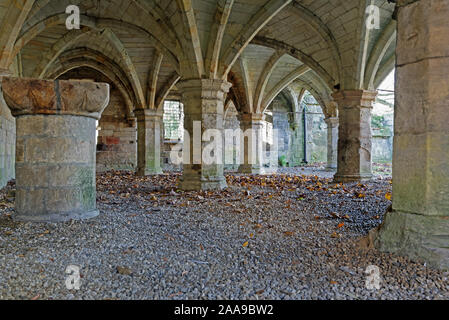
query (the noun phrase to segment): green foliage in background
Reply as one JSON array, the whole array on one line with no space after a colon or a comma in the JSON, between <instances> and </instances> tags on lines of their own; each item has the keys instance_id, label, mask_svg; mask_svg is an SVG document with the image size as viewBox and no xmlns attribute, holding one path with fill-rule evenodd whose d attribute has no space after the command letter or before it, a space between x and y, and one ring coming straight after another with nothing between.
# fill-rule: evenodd
<instances>
[{"instance_id":1,"label":"green foliage in background","mask_svg":"<svg viewBox=\"0 0 449 320\"><path fill-rule=\"evenodd\" d=\"M384 136L391 136L392 134L391 128L387 126L385 116L381 115L373 115L372 118L372 128L377 131L379 135Z\"/></svg>"},{"instance_id":2,"label":"green foliage in background","mask_svg":"<svg viewBox=\"0 0 449 320\"><path fill-rule=\"evenodd\" d=\"M284 155L280 157L279 160L279 165L282 167L287 167L288 163L287 161L287 157Z\"/></svg>"}]
</instances>

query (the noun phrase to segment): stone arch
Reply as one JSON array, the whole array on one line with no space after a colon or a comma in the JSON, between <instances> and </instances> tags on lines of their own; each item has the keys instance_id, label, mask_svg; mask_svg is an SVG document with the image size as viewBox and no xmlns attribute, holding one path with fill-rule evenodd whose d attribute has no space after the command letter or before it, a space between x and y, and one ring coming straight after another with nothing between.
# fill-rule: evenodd
<instances>
[{"instance_id":1,"label":"stone arch","mask_svg":"<svg viewBox=\"0 0 449 320\"><path fill-rule=\"evenodd\" d=\"M289 4L292 0L274 0L269 2L258 11L250 20L240 34L233 42L223 54L221 59L221 63L223 70L220 72L223 80L225 80L233 65L237 60L245 48L262 28L270 21L273 16L274 16Z\"/></svg>"},{"instance_id":2,"label":"stone arch","mask_svg":"<svg viewBox=\"0 0 449 320\"><path fill-rule=\"evenodd\" d=\"M147 35L148 39L154 47L161 51L179 73L178 50L173 50L168 47L161 41L157 38L149 31L139 26L119 20L102 18L97 18L81 15L81 25L89 28L93 30L100 31L105 28L113 29L114 28L119 28L128 32L138 32ZM67 16L66 14L58 14L53 16L47 17L21 33L14 45L13 54L15 57L25 45L39 34L53 26L65 23Z\"/></svg>"},{"instance_id":3,"label":"stone arch","mask_svg":"<svg viewBox=\"0 0 449 320\"><path fill-rule=\"evenodd\" d=\"M264 99L267 84L274 70L278 64L285 53L282 51L275 51L271 57L265 65L263 70L260 76L258 81L254 99L254 104L256 108L256 113L260 113L264 110L265 104L262 106Z\"/></svg>"},{"instance_id":4,"label":"stone arch","mask_svg":"<svg viewBox=\"0 0 449 320\"><path fill-rule=\"evenodd\" d=\"M56 79L63 74L70 70L82 67L89 67L98 71L104 75L113 82L122 94L127 106L127 109L131 118L133 115L136 96L129 94L133 92L129 83L126 77L120 69L121 68L112 62L105 59L108 59L100 54L101 53L82 50L73 50L75 51L68 52L66 56L60 58L52 67L45 76L45 78Z\"/></svg>"},{"instance_id":5,"label":"stone arch","mask_svg":"<svg viewBox=\"0 0 449 320\"><path fill-rule=\"evenodd\" d=\"M330 99L327 93L321 91L312 84L302 79L298 79L294 82L297 83L302 89L298 96L298 100L299 104L302 102L305 92L308 91L315 99L319 104L320 105L323 112L327 117L328 115L327 105L330 101Z\"/></svg>"},{"instance_id":6,"label":"stone arch","mask_svg":"<svg viewBox=\"0 0 449 320\"><path fill-rule=\"evenodd\" d=\"M378 88L381 84L384 79L395 69L396 65L396 56L392 55L380 66L377 72L373 82L373 88Z\"/></svg>"},{"instance_id":7,"label":"stone arch","mask_svg":"<svg viewBox=\"0 0 449 320\"><path fill-rule=\"evenodd\" d=\"M185 0L177 0L178 7L181 13L181 18L186 35L181 41L182 46L186 55L181 62L182 73L190 77L197 78L201 78L205 75L203 54L202 52L199 33L197 23L191 1Z\"/></svg>"},{"instance_id":8,"label":"stone arch","mask_svg":"<svg viewBox=\"0 0 449 320\"><path fill-rule=\"evenodd\" d=\"M330 88L334 86L336 82L332 76L322 67L320 63L310 56L300 50L285 43L274 39L270 39L260 36L256 36L252 41L253 44L257 44L263 46L269 47L276 50L285 50L287 54L295 58L305 64L311 69L324 79Z\"/></svg>"},{"instance_id":9,"label":"stone arch","mask_svg":"<svg viewBox=\"0 0 449 320\"><path fill-rule=\"evenodd\" d=\"M375 88L375 82L379 71L382 66L381 63L388 53L388 52L392 52L390 56L394 56L394 52L395 42L397 34L396 29L396 21L392 20L383 31L382 34L371 52L370 57L367 64L365 74L365 80L364 85L366 88L373 89Z\"/></svg>"},{"instance_id":10,"label":"stone arch","mask_svg":"<svg viewBox=\"0 0 449 320\"><path fill-rule=\"evenodd\" d=\"M338 77L333 81L336 83L340 83L343 76L342 65L342 61L338 45L336 40L332 32L324 22L316 15L298 2L294 2L292 6L295 8L294 13L301 19L314 29L318 33L322 39L327 45L332 55L334 61L335 73Z\"/></svg>"},{"instance_id":11,"label":"stone arch","mask_svg":"<svg viewBox=\"0 0 449 320\"><path fill-rule=\"evenodd\" d=\"M280 92L281 92L291 83L296 79L298 78L310 70L307 66L303 65L294 70L282 79L271 91L267 93L262 104L262 108L266 109Z\"/></svg>"},{"instance_id":12,"label":"stone arch","mask_svg":"<svg viewBox=\"0 0 449 320\"><path fill-rule=\"evenodd\" d=\"M170 78L162 87L158 92L155 106L157 111L162 112L163 112L163 108L165 99L166 99L172 90L181 78L176 72L170 77Z\"/></svg>"},{"instance_id":13,"label":"stone arch","mask_svg":"<svg viewBox=\"0 0 449 320\"><path fill-rule=\"evenodd\" d=\"M102 48L101 44L103 43L103 46L110 45L114 48L117 57L115 63L115 64L120 65L120 69L125 73L134 92L135 100L137 105L145 106L145 99L139 77L138 78L137 72L126 50L120 40L116 37L114 33L108 29L106 29L101 32L97 32L94 34L86 32L79 36L74 36L73 41L67 43L63 42L63 48L57 49L56 55L51 58L50 62L45 65L43 69L40 69L41 65L35 70L35 76L38 72L40 78L44 77L46 70L50 69L52 63L57 60L60 55L64 54L64 50L70 46L76 46L76 42L81 36L85 35L96 38L94 48ZM94 59L101 62L105 56L104 53L100 55L96 54ZM92 57L93 49L87 54ZM68 52L74 52L73 49ZM43 63L46 63L44 59Z\"/></svg>"},{"instance_id":14,"label":"stone arch","mask_svg":"<svg viewBox=\"0 0 449 320\"><path fill-rule=\"evenodd\" d=\"M1 50L0 63L0 69L7 70L10 66L15 56L13 52L13 46L15 42L25 20L34 3L34 0L20 0L11 2L3 19L0 28L0 46Z\"/></svg>"},{"instance_id":15,"label":"stone arch","mask_svg":"<svg viewBox=\"0 0 449 320\"><path fill-rule=\"evenodd\" d=\"M180 47L179 39L164 12L156 3L139 0L131 0L128 7L123 7L125 13L121 13L105 19L97 17L93 14L81 14L81 23L89 17L94 21L101 20L112 20L113 24L122 28L129 26L133 27L151 35L155 40L166 47L166 48L177 56L182 55L181 45ZM32 14L29 18L30 23L36 24L28 29L40 24L41 21L36 22L35 16L42 10L48 8L49 1L45 0L41 0L39 5L34 8ZM49 18L61 16L64 24L67 15L60 14L62 7L58 7L58 5L54 5L43 13ZM138 10L140 19L136 19L135 14ZM81 7L83 1L77 1Z\"/></svg>"},{"instance_id":16,"label":"stone arch","mask_svg":"<svg viewBox=\"0 0 449 320\"><path fill-rule=\"evenodd\" d=\"M34 78L38 78L42 79L47 70L55 59L66 50L66 48L75 42L83 35L91 31L91 28L85 27L79 30L73 30L68 33L58 40L52 47L50 51L43 55L42 59L38 65L37 65L33 75Z\"/></svg>"},{"instance_id":17,"label":"stone arch","mask_svg":"<svg viewBox=\"0 0 449 320\"><path fill-rule=\"evenodd\" d=\"M224 110L224 114L223 118L226 119L228 114L233 107L238 113L238 111L232 99L230 97L226 102Z\"/></svg>"}]
</instances>

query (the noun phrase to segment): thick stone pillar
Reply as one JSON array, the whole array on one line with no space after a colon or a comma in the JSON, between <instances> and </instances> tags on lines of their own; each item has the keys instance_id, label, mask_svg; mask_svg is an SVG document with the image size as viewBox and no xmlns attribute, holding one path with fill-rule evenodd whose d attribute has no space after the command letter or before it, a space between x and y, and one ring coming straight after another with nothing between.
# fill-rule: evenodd
<instances>
[{"instance_id":1,"label":"thick stone pillar","mask_svg":"<svg viewBox=\"0 0 449 320\"><path fill-rule=\"evenodd\" d=\"M109 85L90 82L66 81L49 81L14 78L3 78L3 92L5 100L16 120L17 127L16 150L16 213L14 217L18 221L52 222L91 218L97 216L99 212L96 208L96 122L109 102Z\"/></svg>"},{"instance_id":2,"label":"thick stone pillar","mask_svg":"<svg viewBox=\"0 0 449 320\"><path fill-rule=\"evenodd\" d=\"M387 215L379 236L376 241L377 247L384 251L394 252L425 260L428 264L445 269L449 269L449 117L449 2L445 0L421 0L411 2L402 0L398 2L398 29L396 89L395 125L393 172L393 212Z\"/></svg>"},{"instance_id":3,"label":"thick stone pillar","mask_svg":"<svg viewBox=\"0 0 449 320\"><path fill-rule=\"evenodd\" d=\"M304 159L304 136L303 123L302 118L303 116L301 112L295 112L293 122L291 126L292 132L291 138L290 153L289 161L290 167L294 167L299 166L303 163Z\"/></svg>"},{"instance_id":4,"label":"thick stone pillar","mask_svg":"<svg viewBox=\"0 0 449 320\"><path fill-rule=\"evenodd\" d=\"M373 105L377 92L361 90L347 90L333 94L334 100L338 104L339 114L339 119L338 160L338 168L335 177L335 181L339 182L360 181L372 179L372 171L371 154L372 144L371 117Z\"/></svg>"},{"instance_id":5,"label":"thick stone pillar","mask_svg":"<svg viewBox=\"0 0 449 320\"><path fill-rule=\"evenodd\" d=\"M180 188L187 191L192 190L205 190L224 189L227 185L224 175L223 140L224 132L223 128L224 106L225 94L229 92L231 84L225 81L206 79L192 79L183 81L177 84L182 94L182 101L184 105L185 119L185 130L187 134L184 139L184 154L183 175L180 181ZM211 133L211 137L206 135ZM206 157L209 161L204 161ZM216 148L212 148L215 144Z\"/></svg>"},{"instance_id":6,"label":"thick stone pillar","mask_svg":"<svg viewBox=\"0 0 449 320\"><path fill-rule=\"evenodd\" d=\"M243 162L239 167L238 172L246 174L263 174L263 150L264 152L263 143L263 133L264 123L263 115L243 114L239 115L240 127L244 134L243 145L241 146L243 154L242 158Z\"/></svg>"},{"instance_id":7,"label":"thick stone pillar","mask_svg":"<svg viewBox=\"0 0 449 320\"><path fill-rule=\"evenodd\" d=\"M327 165L326 169L330 171L335 171L338 166L338 138L339 118L327 118L324 120L327 125Z\"/></svg>"},{"instance_id":8,"label":"thick stone pillar","mask_svg":"<svg viewBox=\"0 0 449 320\"><path fill-rule=\"evenodd\" d=\"M135 114L137 118L138 136L138 164L137 175L142 176L155 175L162 174L161 161L161 137L163 137L163 116L161 112L154 110L147 109L143 110L136 110Z\"/></svg>"}]
</instances>

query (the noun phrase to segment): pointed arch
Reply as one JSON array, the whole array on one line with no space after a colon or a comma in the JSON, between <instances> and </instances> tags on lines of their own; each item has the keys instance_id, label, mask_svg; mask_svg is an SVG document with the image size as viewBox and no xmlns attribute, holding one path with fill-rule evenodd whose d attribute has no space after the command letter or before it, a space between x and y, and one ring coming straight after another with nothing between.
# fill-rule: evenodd
<instances>
[{"instance_id":1,"label":"pointed arch","mask_svg":"<svg viewBox=\"0 0 449 320\"><path fill-rule=\"evenodd\" d=\"M181 62L181 71L183 75L186 74L187 76L201 78L205 75L204 67L204 63L197 23L191 1L189 0L177 0L178 7L181 13L184 29L186 32L186 38L182 43L183 49L186 55ZM192 70L192 65L195 66Z\"/></svg>"},{"instance_id":2,"label":"pointed arch","mask_svg":"<svg viewBox=\"0 0 449 320\"><path fill-rule=\"evenodd\" d=\"M207 54L206 61L206 67L209 73L209 77L212 79L216 79L218 74L219 68L219 61L222 43L229 17L231 13L234 2L234 0L219 0L217 6L216 21L213 25L211 32Z\"/></svg>"},{"instance_id":3,"label":"pointed arch","mask_svg":"<svg viewBox=\"0 0 449 320\"><path fill-rule=\"evenodd\" d=\"M17 0L11 2L0 26L0 69L8 70L16 55L14 54L12 49L26 18L34 3L34 0Z\"/></svg>"},{"instance_id":4,"label":"pointed arch","mask_svg":"<svg viewBox=\"0 0 449 320\"><path fill-rule=\"evenodd\" d=\"M274 16L288 5L293 0L270 0L252 17L237 39L236 38L222 56L221 61L221 78L225 80L233 65L246 47L256 35Z\"/></svg>"},{"instance_id":5,"label":"pointed arch","mask_svg":"<svg viewBox=\"0 0 449 320\"><path fill-rule=\"evenodd\" d=\"M262 113L271 103L276 97L281 92L296 79L303 75L304 74L310 71L310 68L304 65L302 65L293 71L281 80L271 91L266 94L263 101L258 110L258 112Z\"/></svg>"},{"instance_id":6,"label":"pointed arch","mask_svg":"<svg viewBox=\"0 0 449 320\"><path fill-rule=\"evenodd\" d=\"M178 81L182 78L175 72L166 83L159 91L157 97L155 106L157 110L162 112L163 105L165 100Z\"/></svg>"},{"instance_id":7,"label":"pointed arch","mask_svg":"<svg viewBox=\"0 0 449 320\"><path fill-rule=\"evenodd\" d=\"M262 108L263 110L262 104L264 99L266 87L271 76L274 70L279 63L282 58L286 53L283 51L276 51L270 58L265 65L263 70L259 78L258 84L255 92L254 103L255 108L260 112Z\"/></svg>"},{"instance_id":8,"label":"pointed arch","mask_svg":"<svg viewBox=\"0 0 449 320\"><path fill-rule=\"evenodd\" d=\"M293 4L294 12L296 15L310 26L316 31L327 45L330 51L333 58L337 78L335 79L336 83L340 83L343 76L342 67L342 61L341 56L337 42L332 32L324 22L316 15L311 11L299 3L295 1Z\"/></svg>"},{"instance_id":9,"label":"pointed arch","mask_svg":"<svg viewBox=\"0 0 449 320\"><path fill-rule=\"evenodd\" d=\"M376 44L372 50L366 67L365 78L365 87L370 89L374 89L374 83L379 69L382 61L387 53L391 48L394 44L397 36L396 27L396 21L391 20L383 32Z\"/></svg>"},{"instance_id":10,"label":"pointed arch","mask_svg":"<svg viewBox=\"0 0 449 320\"><path fill-rule=\"evenodd\" d=\"M88 59L78 60L68 61L58 66L59 68L49 75L49 78L54 80L71 70L83 67L87 67L95 70L101 73L109 79L117 88L120 92L125 102L129 118L133 117L134 112L134 108L132 100L128 92L123 84L117 76L104 65L96 61Z\"/></svg>"}]
</instances>

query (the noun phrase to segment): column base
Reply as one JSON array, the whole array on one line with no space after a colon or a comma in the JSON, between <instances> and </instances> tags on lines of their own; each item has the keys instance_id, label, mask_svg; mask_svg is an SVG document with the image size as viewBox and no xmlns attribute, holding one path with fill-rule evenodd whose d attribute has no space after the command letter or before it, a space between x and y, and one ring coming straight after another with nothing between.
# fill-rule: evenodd
<instances>
[{"instance_id":1,"label":"column base","mask_svg":"<svg viewBox=\"0 0 449 320\"><path fill-rule=\"evenodd\" d=\"M334 177L334 182L340 183L343 182L343 183L348 182L352 182L367 181L372 179L374 175L370 174L366 174L346 175L342 175L336 174Z\"/></svg>"},{"instance_id":2,"label":"column base","mask_svg":"<svg viewBox=\"0 0 449 320\"><path fill-rule=\"evenodd\" d=\"M227 188L227 183L225 178L220 178L212 179L214 178L206 179L202 179L200 180L196 178L194 179L186 179L186 177L182 177L179 184L179 188L184 191L199 191L218 190L222 190Z\"/></svg>"},{"instance_id":3,"label":"column base","mask_svg":"<svg viewBox=\"0 0 449 320\"><path fill-rule=\"evenodd\" d=\"M83 213L77 212L60 214L58 213L54 214L42 215L13 215L13 220L18 222L53 223L67 222L73 220L85 220L94 218L99 216L99 210L92 210L94 211L82 212Z\"/></svg>"},{"instance_id":4,"label":"column base","mask_svg":"<svg viewBox=\"0 0 449 320\"><path fill-rule=\"evenodd\" d=\"M265 171L264 168L259 167L255 167L251 165L241 165L238 169L238 173L242 174L246 174L259 175L264 174Z\"/></svg>"},{"instance_id":5,"label":"column base","mask_svg":"<svg viewBox=\"0 0 449 320\"><path fill-rule=\"evenodd\" d=\"M395 211L386 215L384 223L376 233L374 243L375 247L381 251L405 255L413 259L420 259L425 261L433 267L445 270L449 270L449 222L448 217L434 216L427 216L409 213Z\"/></svg>"},{"instance_id":6,"label":"column base","mask_svg":"<svg viewBox=\"0 0 449 320\"><path fill-rule=\"evenodd\" d=\"M149 176L162 175L163 173L163 172L162 168L156 168L152 169L150 168L147 168L143 169L138 169L136 173L138 177L139 176L142 177Z\"/></svg>"}]
</instances>

